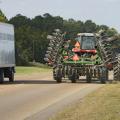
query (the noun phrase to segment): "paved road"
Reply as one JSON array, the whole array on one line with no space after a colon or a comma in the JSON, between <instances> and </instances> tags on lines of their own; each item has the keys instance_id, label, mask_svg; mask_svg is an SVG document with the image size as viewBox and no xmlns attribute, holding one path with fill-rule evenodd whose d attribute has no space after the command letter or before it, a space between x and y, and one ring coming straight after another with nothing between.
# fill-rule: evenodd
<instances>
[{"instance_id":1,"label":"paved road","mask_svg":"<svg viewBox=\"0 0 120 120\"><path fill-rule=\"evenodd\" d=\"M8 84L7 81L4 85L0 85L0 120L46 120L57 112L61 110L68 105L74 103L74 102L79 100L85 96L86 95L102 86L103 85L95 83L93 84L79 83L73 84L69 82L65 82L61 84L56 84L56 82L52 80L51 75L51 73L45 73L43 74L38 74L23 76L17 76L16 78L16 82L13 84Z\"/></svg>"}]
</instances>

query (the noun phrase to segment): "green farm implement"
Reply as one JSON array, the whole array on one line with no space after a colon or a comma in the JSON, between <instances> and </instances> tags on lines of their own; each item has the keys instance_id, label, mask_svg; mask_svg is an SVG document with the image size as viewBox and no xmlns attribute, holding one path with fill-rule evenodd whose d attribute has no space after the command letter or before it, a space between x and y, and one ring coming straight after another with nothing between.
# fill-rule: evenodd
<instances>
[{"instance_id":1,"label":"green farm implement","mask_svg":"<svg viewBox=\"0 0 120 120\"><path fill-rule=\"evenodd\" d=\"M120 70L120 57L115 55L112 49L111 43L113 40L113 38L110 38L106 36L101 32L99 34L87 33L81 33L77 34L75 39L73 40L65 39L64 34L63 35L59 29L56 29L54 33L53 34L48 36L48 38L50 41L49 46L44 59L49 65L53 66L53 76L55 80L59 83L61 83L63 78L68 78L73 83L74 83L78 80L84 76L85 76L87 84L92 82L92 80L98 80L103 84L105 84L109 77L108 76L109 71L112 70L114 71L114 80L120 80L120 74L119 76Z\"/></svg>"}]
</instances>

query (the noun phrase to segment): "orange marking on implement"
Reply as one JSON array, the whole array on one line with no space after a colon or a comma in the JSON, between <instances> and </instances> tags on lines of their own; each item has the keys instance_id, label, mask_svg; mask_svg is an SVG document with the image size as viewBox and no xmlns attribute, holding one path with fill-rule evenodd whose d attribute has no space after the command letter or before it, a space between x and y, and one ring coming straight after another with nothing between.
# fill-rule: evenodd
<instances>
[{"instance_id":1,"label":"orange marking on implement","mask_svg":"<svg viewBox=\"0 0 120 120\"><path fill-rule=\"evenodd\" d=\"M78 42L76 42L75 47L80 47L80 43Z\"/></svg>"},{"instance_id":2,"label":"orange marking on implement","mask_svg":"<svg viewBox=\"0 0 120 120\"><path fill-rule=\"evenodd\" d=\"M79 59L78 55L76 53L73 57L74 62L75 61L78 61Z\"/></svg>"}]
</instances>

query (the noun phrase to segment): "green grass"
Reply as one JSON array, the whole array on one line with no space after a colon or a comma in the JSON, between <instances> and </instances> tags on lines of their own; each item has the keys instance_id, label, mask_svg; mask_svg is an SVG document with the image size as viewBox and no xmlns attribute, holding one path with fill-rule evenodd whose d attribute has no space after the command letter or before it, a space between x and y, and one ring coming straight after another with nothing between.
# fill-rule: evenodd
<instances>
[{"instance_id":1,"label":"green grass","mask_svg":"<svg viewBox=\"0 0 120 120\"><path fill-rule=\"evenodd\" d=\"M20 67L16 67L16 74L33 74L35 73L48 72L52 70L50 68L46 68L36 67L26 67L18 66Z\"/></svg>"},{"instance_id":2,"label":"green grass","mask_svg":"<svg viewBox=\"0 0 120 120\"><path fill-rule=\"evenodd\" d=\"M102 88L101 88L93 93L91 94L90 94L82 100L81 100L77 103L74 105L70 106L50 120L120 120L120 84L109 84Z\"/></svg>"}]
</instances>

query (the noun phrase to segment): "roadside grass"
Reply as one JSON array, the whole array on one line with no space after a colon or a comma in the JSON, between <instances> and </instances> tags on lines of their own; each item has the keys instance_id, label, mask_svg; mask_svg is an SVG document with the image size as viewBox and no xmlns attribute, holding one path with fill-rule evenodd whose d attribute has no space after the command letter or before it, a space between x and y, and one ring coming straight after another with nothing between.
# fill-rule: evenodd
<instances>
[{"instance_id":1,"label":"roadside grass","mask_svg":"<svg viewBox=\"0 0 120 120\"><path fill-rule=\"evenodd\" d=\"M106 85L98 90L90 94L82 100L81 100L77 103L68 107L60 113L59 113L54 117L49 120L120 120L120 83L116 84L112 84Z\"/></svg>"},{"instance_id":2,"label":"roadside grass","mask_svg":"<svg viewBox=\"0 0 120 120\"><path fill-rule=\"evenodd\" d=\"M16 69L16 74L31 74L38 73L47 72L51 71L51 69L47 67L43 68L44 67L29 67L17 66Z\"/></svg>"}]
</instances>

